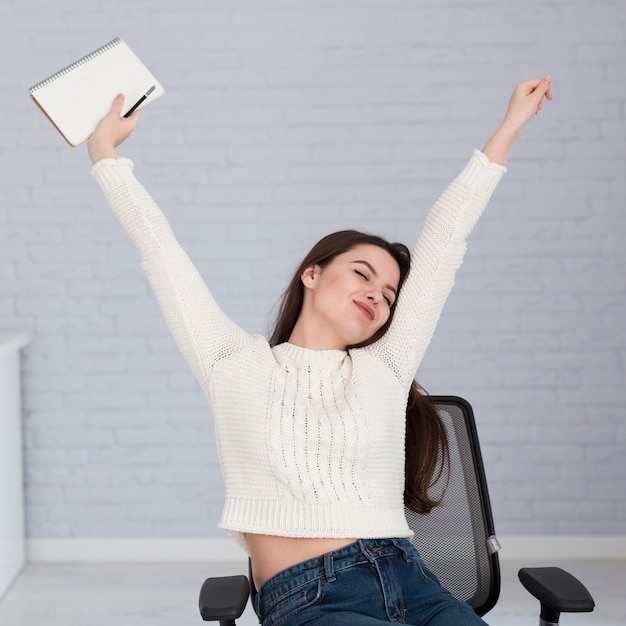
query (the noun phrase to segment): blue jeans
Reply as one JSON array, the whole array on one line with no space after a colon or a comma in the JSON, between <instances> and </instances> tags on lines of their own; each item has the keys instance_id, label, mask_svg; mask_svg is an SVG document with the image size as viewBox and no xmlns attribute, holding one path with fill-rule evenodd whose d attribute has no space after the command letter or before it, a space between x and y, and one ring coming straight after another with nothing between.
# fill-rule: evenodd
<instances>
[{"instance_id":1,"label":"blue jeans","mask_svg":"<svg viewBox=\"0 0 626 626\"><path fill-rule=\"evenodd\" d=\"M361 540L337 551L298 564L280 573L268 581L258 592L254 608L262 626L351 626L374 626L396 623L418 626L458 626L485 625L468 604L459 601L440 585L437 579L426 567L414 546L407 539L384 539L380 540Z\"/></svg>"}]
</instances>

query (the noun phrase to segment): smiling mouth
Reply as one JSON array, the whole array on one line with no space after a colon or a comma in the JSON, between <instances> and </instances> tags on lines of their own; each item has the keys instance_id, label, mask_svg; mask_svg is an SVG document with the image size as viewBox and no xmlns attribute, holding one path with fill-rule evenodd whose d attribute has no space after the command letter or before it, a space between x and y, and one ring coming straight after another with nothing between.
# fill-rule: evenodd
<instances>
[{"instance_id":1,"label":"smiling mouth","mask_svg":"<svg viewBox=\"0 0 626 626\"><path fill-rule=\"evenodd\" d=\"M364 304L357 301L354 301L354 303L371 322L374 318L374 311L368 306Z\"/></svg>"}]
</instances>

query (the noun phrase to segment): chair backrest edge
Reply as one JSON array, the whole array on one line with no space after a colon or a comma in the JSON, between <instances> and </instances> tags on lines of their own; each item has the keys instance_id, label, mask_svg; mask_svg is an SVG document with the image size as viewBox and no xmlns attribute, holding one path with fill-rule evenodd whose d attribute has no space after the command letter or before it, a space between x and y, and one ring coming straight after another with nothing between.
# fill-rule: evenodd
<instances>
[{"instance_id":1,"label":"chair backrest edge","mask_svg":"<svg viewBox=\"0 0 626 626\"><path fill-rule=\"evenodd\" d=\"M452 395L434 395L430 397L436 405L455 405L461 409L464 417L465 426L470 444L475 475L479 491L483 522L487 537L495 536L495 527L486 476L474 414L472 407L468 401L461 397ZM498 553L489 554L490 570L490 590L488 596L481 606L475 608L478 615L483 616L494 607L498 601L501 589L501 574Z\"/></svg>"}]
</instances>

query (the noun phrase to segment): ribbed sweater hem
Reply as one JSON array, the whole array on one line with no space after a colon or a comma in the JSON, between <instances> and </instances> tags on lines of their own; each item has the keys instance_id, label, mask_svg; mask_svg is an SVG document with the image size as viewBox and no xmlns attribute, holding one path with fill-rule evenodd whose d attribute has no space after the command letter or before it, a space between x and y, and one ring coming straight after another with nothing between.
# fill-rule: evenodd
<instances>
[{"instance_id":1,"label":"ribbed sweater hem","mask_svg":"<svg viewBox=\"0 0 626 626\"><path fill-rule=\"evenodd\" d=\"M225 503L219 527L227 532L247 551L244 533L262 534L287 537L310 538L368 538L411 537L413 533L406 522L404 507L396 508L387 507L332 504L304 504L296 502L279 502L229 497Z\"/></svg>"}]
</instances>

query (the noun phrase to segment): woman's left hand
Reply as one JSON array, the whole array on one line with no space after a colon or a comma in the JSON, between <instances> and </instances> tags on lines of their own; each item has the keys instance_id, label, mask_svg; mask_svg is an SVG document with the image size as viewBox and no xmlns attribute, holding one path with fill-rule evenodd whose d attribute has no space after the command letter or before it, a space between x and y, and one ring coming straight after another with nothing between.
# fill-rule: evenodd
<instances>
[{"instance_id":1,"label":"woman's left hand","mask_svg":"<svg viewBox=\"0 0 626 626\"><path fill-rule=\"evenodd\" d=\"M511 96L503 124L510 124L513 130L522 131L524 127L534 115L538 114L542 109L546 99L552 101L553 97L551 85L551 77L547 76L542 79L525 81L517 84Z\"/></svg>"},{"instance_id":2,"label":"woman's left hand","mask_svg":"<svg viewBox=\"0 0 626 626\"><path fill-rule=\"evenodd\" d=\"M542 109L546 100L553 100L551 76L547 76L541 79L528 80L517 84L511 96L504 119L497 130L484 147L482 151L492 162L503 165L507 162L510 151L526 125L534 115L538 114Z\"/></svg>"}]
</instances>

